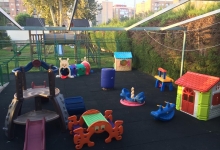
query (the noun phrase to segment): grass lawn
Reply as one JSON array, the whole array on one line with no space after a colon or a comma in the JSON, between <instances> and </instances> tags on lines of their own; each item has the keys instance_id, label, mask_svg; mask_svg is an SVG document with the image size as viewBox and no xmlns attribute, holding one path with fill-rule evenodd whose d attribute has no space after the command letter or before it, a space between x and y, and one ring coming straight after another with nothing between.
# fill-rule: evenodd
<instances>
[{"instance_id":1,"label":"grass lawn","mask_svg":"<svg viewBox=\"0 0 220 150\"><path fill-rule=\"evenodd\" d=\"M17 51L21 51L21 53L18 57L15 52L11 51L12 47L7 47L0 49L0 65L1 63L3 73L7 73L7 63L8 65L8 70L10 74L11 70L20 66L26 66L31 60L30 50L30 46L27 45L25 48L21 47L17 47ZM34 47L34 50L33 59L40 59L44 61L49 64L52 64L59 67L59 59L58 61L59 56L56 55L54 50L54 46L52 45L46 45L45 48L45 52L44 54L43 48L38 53L36 47ZM75 64L77 56L78 56L78 62L82 61L83 59L86 55L86 51L85 47L82 46L78 48L78 50L76 54L74 53L75 49L67 45L63 46L63 55L59 57L66 58L70 58L69 63L71 64ZM89 58L89 62L91 66L91 68L96 68L113 67L114 59L112 53L102 52L101 51L98 57L97 55L97 62L101 62L99 64L95 63L92 58ZM31 71L39 71L39 68L32 68Z\"/></svg>"}]
</instances>

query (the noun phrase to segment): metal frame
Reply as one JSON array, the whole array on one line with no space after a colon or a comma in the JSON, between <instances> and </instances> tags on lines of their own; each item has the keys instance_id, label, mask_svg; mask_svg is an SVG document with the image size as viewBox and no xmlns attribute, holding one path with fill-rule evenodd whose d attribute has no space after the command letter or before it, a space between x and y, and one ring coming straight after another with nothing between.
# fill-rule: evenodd
<instances>
[{"instance_id":1,"label":"metal frame","mask_svg":"<svg viewBox=\"0 0 220 150\"><path fill-rule=\"evenodd\" d=\"M195 21L203 18L206 17L219 13L220 13L220 9L218 9L216 10L211 12L198 16L185 20L168 26L162 28L161 30L167 30L167 29L182 25L187 23Z\"/></svg>"},{"instance_id":2,"label":"metal frame","mask_svg":"<svg viewBox=\"0 0 220 150\"><path fill-rule=\"evenodd\" d=\"M68 28L69 31L70 29L71 23L77 8L78 0L75 0L74 3L73 10L71 15L70 22Z\"/></svg>"},{"instance_id":3,"label":"metal frame","mask_svg":"<svg viewBox=\"0 0 220 150\"><path fill-rule=\"evenodd\" d=\"M126 28L124 27L73 27L69 29L72 31L126 31ZM24 25L23 30L44 30L57 31L57 30L61 31L65 31L69 30L65 27L41 27L29 26L25 26ZM145 31L143 30L152 31L156 31L161 30L164 28L162 27L135 27L137 28L132 28L131 31ZM14 26L0 26L0 30L18 30L18 28ZM179 27L173 27L166 30L185 30L185 28Z\"/></svg>"},{"instance_id":4,"label":"metal frame","mask_svg":"<svg viewBox=\"0 0 220 150\"><path fill-rule=\"evenodd\" d=\"M23 30L23 28L12 18L0 7L0 12L8 19L15 25L18 27L16 28L20 28L18 29Z\"/></svg>"},{"instance_id":5,"label":"metal frame","mask_svg":"<svg viewBox=\"0 0 220 150\"><path fill-rule=\"evenodd\" d=\"M146 18L130 26L126 28L126 32L127 31L141 24L154 18L172 9L185 3L191 0L184 0L178 3L174 4L173 4L161 10Z\"/></svg>"}]
</instances>

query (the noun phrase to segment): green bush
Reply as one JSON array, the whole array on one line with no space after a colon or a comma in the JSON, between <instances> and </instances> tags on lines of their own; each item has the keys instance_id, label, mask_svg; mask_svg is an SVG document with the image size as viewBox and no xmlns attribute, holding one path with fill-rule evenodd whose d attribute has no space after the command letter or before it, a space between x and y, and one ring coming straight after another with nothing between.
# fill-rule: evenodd
<instances>
[{"instance_id":1,"label":"green bush","mask_svg":"<svg viewBox=\"0 0 220 150\"><path fill-rule=\"evenodd\" d=\"M117 51L131 51L133 56L133 67L138 69L149 74L153 75L157 74L158 67L162 67L168 71L168 76L172 77L175 81L180 76L181 58L182 52L181 54L182 44L182 39L182 35L176 36L178 35L169 34L158 36L158 40L165 44L163 45L169 45L169 47L178 47L175 49L180 49L180 51L171 50L168 48L161 46L155 46L151 44L149 36L148 36L142 32L138 32L112 31L107 31L103 33L102 31L92 32L92 40L96 41L96 43L100 43L101 48L106 49L112 52ZM220 51L216 48L211 49L207 50L205 54L201 53L198 51L193 51L185 52L184 65L183 70L183 74L188 71L191 71L216 76L220 76L220 61L218 58ZM142 23L140 26L144 27L149 26L151 27L156 26L165 26L197 16L220 8L220 3L218 2L211 4L206 4L202 9L198 9L194 7L191 2L184 4L184 7L170 11L158 16L147 22ZM127 27L143 19L141 16L132 19L122 22L116 19L112 19L107 25L100 25L100 27ZM186 43L189 47L193 49L195 45L191 45L191 39L187 39ZM220 15L218 14L214 16L216 20L220 20ZM133 34L139 34L136 36L130 36ZM147 14L151 15L152 13ZM113 42L106 42L111 41Z\"/></svg>"}]
</instances>

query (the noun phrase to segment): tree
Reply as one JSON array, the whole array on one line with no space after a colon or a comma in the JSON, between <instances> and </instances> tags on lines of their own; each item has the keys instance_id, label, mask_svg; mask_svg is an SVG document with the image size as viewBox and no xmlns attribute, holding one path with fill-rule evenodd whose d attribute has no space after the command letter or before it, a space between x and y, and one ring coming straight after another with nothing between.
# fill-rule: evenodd
<instances>
[{"instance_id":1,"label":"tree","mask_svg":"<svg viewBox=\"0 0 220 150\"><path fill-rule=\"evenodd\" d=\"M0 33L0 40L5 42L1 42L5 44L0 44L0 49L4 47L4 46L8 46L10 43L10 38L7 34L6 30L1 30ZM9 23L8 19L3 15L0 15L0 26L7 26L7 23Z\"/></svg>"},{"instance_id":2,"label":"tree","mask_svg":"<svg viewBox=\"0 0 220 150\"><path fill-rule=\"evenodd\" d=\"M89 1L84 0L84 1L82 0L80 1L79 1L76 12L75 18L83 19L87 19L93 22L94 23L96 19L96 15L102 10L102 5L97 3L95 0L87 0Z\"/></svg>"},{"instance_id":3,"label":"tree","mask_svg":"<svg viewBox=\"0 0 220 150\"><path fill-rule=\"evenodd\" d=\"M45 19L46 24L57 26L57 25L61 26L64 21L64 20L68 20L70 19L68 15L67 16L67 12L72 12L72 8L74 3L74 0L23 0L24 5L28 8L27 10L29 14L32 14L35 8L35 11L36 9L38 15ZM79 0L77 6L75 18L80 18L78 19L85 18L91 20L93 20L94 19L97 12L98 11L100 10L100 7L95 0Z\"/></svg>"},{"instance_id":4,"label":"tree","mask_svg":"<svg viewBox=\"0 0 220 150\"><path fill-rule=\"evenodd\" d=\"M129 17L127 16L121 16L120 19L121 22L129 20Z\"/></svg>"},{"instance_id":5,"label":"tree","mask_svg":"<svg viewBox=\"0 0 220 150\"><path fill-rule=\"evenodd\" d=\"M20 13L16 16L15 17L15 21L21 26L26 26L26 18L30 17L30 15L26 13Z\"/></svg>"}]
</instances>

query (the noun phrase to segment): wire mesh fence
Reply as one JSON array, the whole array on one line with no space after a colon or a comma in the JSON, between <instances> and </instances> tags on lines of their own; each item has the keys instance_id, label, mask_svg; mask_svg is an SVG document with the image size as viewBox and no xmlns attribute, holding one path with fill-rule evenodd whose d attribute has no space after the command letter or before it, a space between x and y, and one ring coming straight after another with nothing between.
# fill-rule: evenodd
<instances>
[{"instance_id":1,"label":"wire mesh fence","mask_svg":"<svg viewBox=\"0 0 220 150\"><path fill-rule=\"evenodd\" d=\"M7 43L4 41L0 41L0 84L2 85L9 82L9 75L13 69L23 66L24 67L29 63L36 59L41 60L45 62L49 65L53 65L59 67L60 63L59 58L66 59L64 58L69 58L69 64L77 64L81 62L86 59L90 64L92 68L96 68L113 67L114 61L113 52L105 49L101 45L105 45L110 43L117 45L117 42L113 41L101 41L101 44L99 42L95 41L78 40L73 43L70 43L62 41L60 42L54 41L53 44L45 44L45 42L40 41L36 41L35 43L27 41L11 41ZM42 67L38 68L33 67L30 71L34 72L41 71L46 71Z\"/></svg>"}]
</instances>

